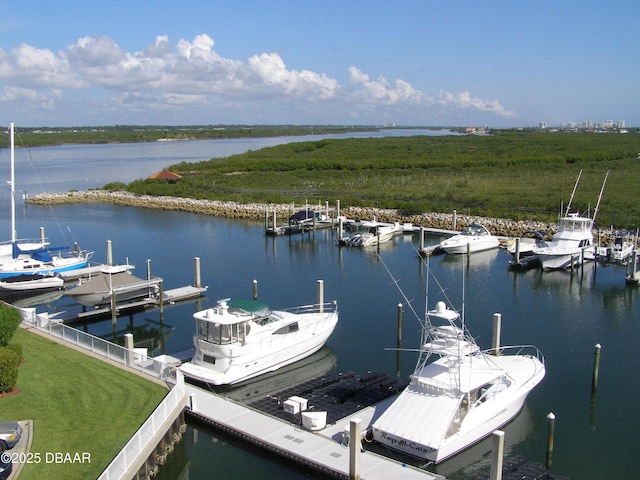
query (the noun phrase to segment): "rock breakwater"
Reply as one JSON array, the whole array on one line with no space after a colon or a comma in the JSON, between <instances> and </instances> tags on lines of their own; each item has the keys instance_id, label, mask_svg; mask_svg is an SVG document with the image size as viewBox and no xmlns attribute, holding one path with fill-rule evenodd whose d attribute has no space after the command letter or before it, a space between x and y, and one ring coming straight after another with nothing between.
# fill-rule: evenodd
<instances>
[{"instance_id":1,"label":"rock breakwater","mask_svg":"<svg viewBox=\"0 0 640 480\"><path fill-rule=\"evenodd\" d=\"M207 200L165 196L139 195L122 191L89 190L61 193L47 193L38 195L28 200L31 205L49 205L83 203L108 203L139 208L171 210L240 219L262 219L275 213L277 218L287 218L297 210L292 204L265 204L251 203L245 204L227 201ZM493 235L508 237L520 237L531 231L545 232L549 239L557 230L557 224L533 221L519 221L446 213L425 213L414 215L403 215L398 210L367 207L342 207L339 213L349 218L367 220L376 219L383 222L391 222L410 223L418 227L445 229L454 229L459 230L473 222L482 223ZM601 230L593 233L602 245L610 244L615 233L609 230Z\"/></svg>"}]
</instances>

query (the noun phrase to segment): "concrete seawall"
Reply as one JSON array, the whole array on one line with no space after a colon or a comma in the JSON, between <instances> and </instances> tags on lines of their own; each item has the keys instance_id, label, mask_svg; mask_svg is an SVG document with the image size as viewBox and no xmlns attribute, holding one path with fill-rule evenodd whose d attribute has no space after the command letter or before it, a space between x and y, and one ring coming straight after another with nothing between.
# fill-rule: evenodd
<instances>
[{"instance_id":1,"label":"concrete seawall","mask_svg":"<svg viewBox=\"0 0 640 480\"><path fill-rule=\"evenodd\" d=\"M109 203L126 206L180 211L232 218L263 220L267 214L271 215L275 214L282 222L294 212L294 207L290 204L260 204L254 203L244 204L228 201L206 200L164 196L139 195L119 191L89 190L60 193L46 193L30 198L28 202L35 205L50 205L80 203ZM453 229L454 213L426 213L415 215L403 215L396 210L365 207L342 207L340 213L350 218L368 220L375 218L379 221L409 223L419 227L443 229ZM460 230L465 226L475 221L482 224L493 234L498 236L515 237L523 236L526 232L535 231L545 232L549 239L557 230L558 224L533 221L517 221L455 214L455 230ZM610 245L616 232L601 229L593 232L600 245Z\"/></svg>"}]
</instances>

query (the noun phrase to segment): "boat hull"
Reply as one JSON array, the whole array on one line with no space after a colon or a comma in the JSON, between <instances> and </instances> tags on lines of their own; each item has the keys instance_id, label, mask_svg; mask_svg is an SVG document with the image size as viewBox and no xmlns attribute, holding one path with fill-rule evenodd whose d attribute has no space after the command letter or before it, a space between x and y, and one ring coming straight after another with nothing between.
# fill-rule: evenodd
<instances>
[{"instance_id":1,"label":"boat hull","mask_svg":"<svg viewBox=\"0 0 640 480\"><path fill-rule=\"evenodd\" d=\"M558 270L580 265L583 261L583 256L581 251L563 253L559 252L550 252L548 253L541 249L536 251L535 255L536 255L542 268L549 270Z\"/></svg>"},{"instance_id":2,"label":"boat hull","mask_svg":"<svg viewBox=\"0 0 640 480\"><path fill-rule=\"evenodd\" d=\"M472 253L490 250L499 247L499 242L496 240L482 240L484 239L477 240L469 239L469 241L463 242L458 242L454 243L445 241L440 244L440 247L448 254L461 254Z\"/></svg>"},{"instance_id":3,"label":"boat hull","mask_svg":"<svg viewBox=\"0 0 640 480\"><path fill-rule=\"evenodd\" d=\"M3 279L20 275L45 275L55 273L60 273L87 267L88 265L88 257L78 258L77 261L69 261L56 265L42 264L38 264L27 266L27 262L23 262L24 268L16 268L17 264L15 265L7 264L0 266L0 279Z\"/></svg>"}]
</instances>

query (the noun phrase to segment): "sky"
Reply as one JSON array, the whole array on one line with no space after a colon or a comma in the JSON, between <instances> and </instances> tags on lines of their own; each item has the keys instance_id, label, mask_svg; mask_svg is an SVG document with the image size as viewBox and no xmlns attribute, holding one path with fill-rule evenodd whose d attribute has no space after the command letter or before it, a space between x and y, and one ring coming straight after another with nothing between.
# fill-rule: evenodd
<instances>
[{"instance_id":1,"label":"sky","mask_svg":"<svg viewBox=\"0 0 640 480\"><path fill-rule=\"evenodd\" d=\"M626 126L640 126L640 2L628 0L496 1L366 0L243 0L225 1L207 0L11 1L0 1L0 124L15 122L17 126L188 125L248 124L351 125L534 127L545 121L550 126L625 120Z\"/></svg>"}]
</instances>

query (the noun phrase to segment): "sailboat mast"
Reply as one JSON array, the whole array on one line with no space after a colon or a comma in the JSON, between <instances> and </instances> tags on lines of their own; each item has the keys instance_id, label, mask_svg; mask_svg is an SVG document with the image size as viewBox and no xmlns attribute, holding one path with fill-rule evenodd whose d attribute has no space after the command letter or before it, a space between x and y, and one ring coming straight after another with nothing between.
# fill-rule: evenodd
<instances>
[{"instance_id":1,"label":"sailboat mast","mask_svg":"<svg viewBox=\"0 0 640 480\"><path fill-rule=\"evenodd\" d=\"M10 123L10 163L11 161L10 170L10 180L11 202L11 238L13 244L17 241L17 237L15 223L16 225L15 210L15 182L14 159L14 123Z\"/></svg>"}]
</instances>

